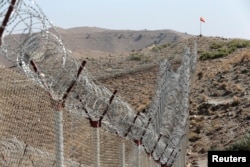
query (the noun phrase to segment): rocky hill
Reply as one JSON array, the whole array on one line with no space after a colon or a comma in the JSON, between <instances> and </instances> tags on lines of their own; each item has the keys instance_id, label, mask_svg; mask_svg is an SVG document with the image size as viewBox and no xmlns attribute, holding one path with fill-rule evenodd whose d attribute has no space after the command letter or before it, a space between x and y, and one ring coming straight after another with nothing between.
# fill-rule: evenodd
<instances>
[{"instance_id":1,"label":"rocky hill","mask_svg":"<svg viewBox=\"0 0 250 167\"><path fill-rule=\"evenodd\" d=\"M196 73L194 77L190 101L191 105L190 110L190 132L189 137L190 145L188 151L189 158L191 166L199 165L199 160L206 159L206 154L208 150L227 150L225 149L234 150L249 150L250 143L249 136L247 141L246 138L246 134L250 132L250 91L249 87L250 83L250 49L240 49L228 56L221 58L203 61L198 61Z\"/></svg>"}]
</instances>

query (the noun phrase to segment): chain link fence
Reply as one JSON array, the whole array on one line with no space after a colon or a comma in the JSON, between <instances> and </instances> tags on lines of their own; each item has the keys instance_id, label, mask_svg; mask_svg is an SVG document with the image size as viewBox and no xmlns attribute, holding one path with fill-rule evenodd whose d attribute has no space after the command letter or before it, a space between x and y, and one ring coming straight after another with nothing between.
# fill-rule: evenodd
<instances>
[{"instance_id":1,"label":"chain link fence","mask_svg":"<svg viewBox=\"0 0 250 167\"><path fill-rule=\"evenodd\" d=\"M34 166L39 167L58 166L56 163L56 129L54 117L56 111L54 108L54 102L46 91L33 81L21 74L4 67L0 67L0 136L0 166L5 166L18 167L23 166L28 167ZM134 142L127 139L111 133L102 128L93 128L88 120L83 116L65 110L63 111L64 143L64 166L78 167L80 166L93 167L97 166L108 167L116 167L159 166L156 162L145 153L142 146L138 147Z\"/></svg>"},{"instance_id":2,"label":"chain link fence","mask_svg":"<svg viewBox=\"0 0 250 167\"><path fill-rule=\"evenodd\" d=\"M183 166L185 162L185 156L187 140L189 96L190 80L196 61L196 47L193 53L187 48L183 57L182 64L177 71L173 71L171 65L166 61L161 62L157 89L151 107L144 112L136 113L129 104L116 95L116 90L112 92L99 83L88 71L85 66L86 61L78 62L64 46L60 37L52 23L46 17L35 1L13 0L0 1L0 18L3 20L0 33L1 39L1 54L18 67L24 73L15 72L1 66L0 80L1 84L0 89L0 151L1 166L91 166L95 167L104 166L138 167L151 166Z\"/></svg>"}]
</instances>

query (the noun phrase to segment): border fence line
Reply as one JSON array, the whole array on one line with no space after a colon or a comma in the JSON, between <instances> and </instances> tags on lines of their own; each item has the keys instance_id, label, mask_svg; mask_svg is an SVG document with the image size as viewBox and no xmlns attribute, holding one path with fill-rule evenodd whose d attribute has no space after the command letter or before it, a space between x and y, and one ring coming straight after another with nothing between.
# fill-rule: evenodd
<instances>
[{"instance_id":1,"label":"border fence line","mask_svg":"<svg viewBox=\"0 0 250 167\"><path fill-rule=\"evenodd\" d=\"M16 165L29 166L36 164L36 166L56 166L60 167L67 166L141 166L183 166L185 162L189 113L189 101L190 81L196 62L197 52L196 46L192 52L186 47L181 65L175 72L167 60L161 62L157 88L151 106L144 112L136 112L125 102L116 95L116 89L113 93L97 81L88 71L85 66L86 62L79 63L64 46L60 36L53 25L47 18L34 0L20 0L14 1L6 0L0 2L0 19L4 20L1 27L1 55L18 66L26 76L26 78L17 73L12 73L9 69L1 68L10 75L1 72L2 83L0 101L2 107L0 111L0 123L3 127L0 136L2 158L0 162L6 166L10 164ZM29 115L24 122L20 122L25 114ZM30 152L36 153L33 158ZM44 139L48 143L41 144ZM18 83L14 80L24 80ZM48 118L42 122L43 117ZM42 155L46 160L42 161Z\"/></svg>"}]
</instances>

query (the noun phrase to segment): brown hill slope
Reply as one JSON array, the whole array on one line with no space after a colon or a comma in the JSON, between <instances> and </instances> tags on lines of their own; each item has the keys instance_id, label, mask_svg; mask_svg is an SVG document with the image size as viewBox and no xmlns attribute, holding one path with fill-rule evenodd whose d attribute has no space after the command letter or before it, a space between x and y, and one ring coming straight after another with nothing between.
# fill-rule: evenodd
<instances>
[{"instance_id":1,"label":"brown hill slope","mask_svg":"<svg viewBox=\"0 0 250 167\"><path fill-rule=\"evenodd\" d=\"M205 157L208 150L222 150L227 148L240 139L248 132L250 132L250 91L249 87L250 83L250 49L249 45L245 47L241 47L242 42L247 42L239 40L216 38L207 38L191 38L187 40L167 45L149 47L137 53L141 58L136 59L137 67L141 62L141 67L146 64L150 64L157 59L167 58L173 63L177 65L183 53L184 46L192 46L195 40L198 44L197 48L200 59L206 52L210 56L208 60L198 60L196 71L194 75L190 99L190 130L189 139L190 145L188 149L188 161L190 166L195 166L200 158ZM137 111L141 111L149 106L154 92L157 75L157 64L151 68L141 71L129 73L115 77L108 78L102 81L109 89L118 89L119 94L127 100ZM231 52L229 51L232 46L238 46ZM216 49L217 44L222 46ZM216 56L223 56L217 59Z\"/></svg>"},{"instance_id":2,"label":"brown hill slope","mask_svg":"<svg viewBox=\"0 0 250 167\"><path fill-rule=\"evenodd\" d=\"M189 139L190 143L189 152L189 161L195 165L197 158L205 154L208 149L223 149L242 137L248 131L250 131L250 96L249 84L250 64L250 51L249 46L244 46L245 44L235 40L218 38L203 37L201 38L190 38L172 43L166 43L162 45L152 45L139 51L121 54L107 54L104 49L102 57L96 56L89 56L87 60L87 68L99 81L112 90L117 89L120 96L131 104L137 111L141 111L146 108L150 104L155 88L158 69L158 62L166 57L177 67L180 61L185 46L193 46L194 42L197 41L197 48L199 56L204 57L203 61L199 60L197 64L196 72L194 76L190 102L190 130ZM85 55L80 53L76 50L72 49L74 54L76 53L77 57L81 59L86 59ZM102 42L102 46L106 42Z\"/></svg>"},{"instance_id":3,"label":"brown hill slope","mask_svg":"<svg viewBox=\"0 0 250 167\"><path fill-rule=\"evenodd\" d=\"M170 42L176 42L190 37L192 36L186 34L177 32L170 30L158 30L154 31L144 30L137 31L129 30L111 30L99 28L81 27L76 28L66 29L59 29L59 33L60 32L64 41L72 51L85 52L83 51L89 50L107 52L115 53L135 51L145 48L147 46L154 44L162 44Z\"/></svg>"},{"instance_id":4,"label":"brown hill slope","mask_svg":"<svg viewBox=\"0 0 250 167\"><path fill-rule=\"evenodd\" d=\"M197 65L197 69L191 93L190 125L190 132L189 137L190 145L189 150L190 156L190 160L195 166L197 158L203 155L206 157L206 151L211 150L224 150L232 145L235 141L239 141L247 132L250 132L250 91L249 87L250 83L250 49L241 50L227 57L223 58L205 61L200 61Z\"/></svg>"},{"instance_id":5,"label":"brown hill slope","mask_svg":"<svg viewBox=\"0 0 250 167\"><path fill-rule=\"evenodd\" d=\"M187 39L193 36L190 35L170 30L157 30L153 31L143 30L139 31L127 30L111 30L102 28L92 27L76 27L68 29L64 29L59 27L55 27L61 36L62 39L67 48L73 51L76 57L86 57L90 58L101 57L112 54L121 54L128 53L131 51L137 51L145 48L145 47L153 45L153 44L158 45L166 43L178 42L184 39ZM0 64L5 65L7 64L7 68L13 65L13 63L9 63L3 56L0 60ZM21 36L15 33L15 38L20 38Z\"/></svg>"}]
</instances>

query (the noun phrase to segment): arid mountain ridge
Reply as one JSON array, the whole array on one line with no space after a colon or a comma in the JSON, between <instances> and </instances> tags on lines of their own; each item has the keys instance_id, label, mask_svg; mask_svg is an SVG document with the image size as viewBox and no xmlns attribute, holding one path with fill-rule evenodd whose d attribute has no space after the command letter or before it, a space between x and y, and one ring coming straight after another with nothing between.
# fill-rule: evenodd
<instances>
[{"instance_id":1,"label":"arid mountain ridge","mask_svg":"<svg viewBox=\"0 0 250 167\"><path fill-rule=\"evenodd\" d=\"M187 34L171 30L115 30L111 30L102 28L90 27L78 27L67 29L57 27L57 31L60 33L65 44L73 51L79 52L88 50L104 52L117 53L125 52L136 51L140 50L148 46L155 44L155 45L173 42L177 42L191 37L192 36Z\"/></svg>"},{"instance_id":2,"label":"arid mountain ridge","mask_svg":"<svg viewBox=\"0 0 250 167\"><path fill-rule=\"evenodd\" d=\"M167 43L172 43L179 42L189 38L193 36L191 35L171 30L112 30L103 28L91 27L77 27L66 29L58 27L55 27L57 32L59 33L63 42L67 49L71 50L77 58L84 58L102 57L108 54L128 54L132 51L138 51L143 49L149 46L160 45ZM13 66L13 63L8 61L4 56L0 56L0 64L4 65L8 67ZM17 39L21 37L19 33L12 36ZM53 33L55 31L50 29Z\"/></svg>"}]
</instances>

